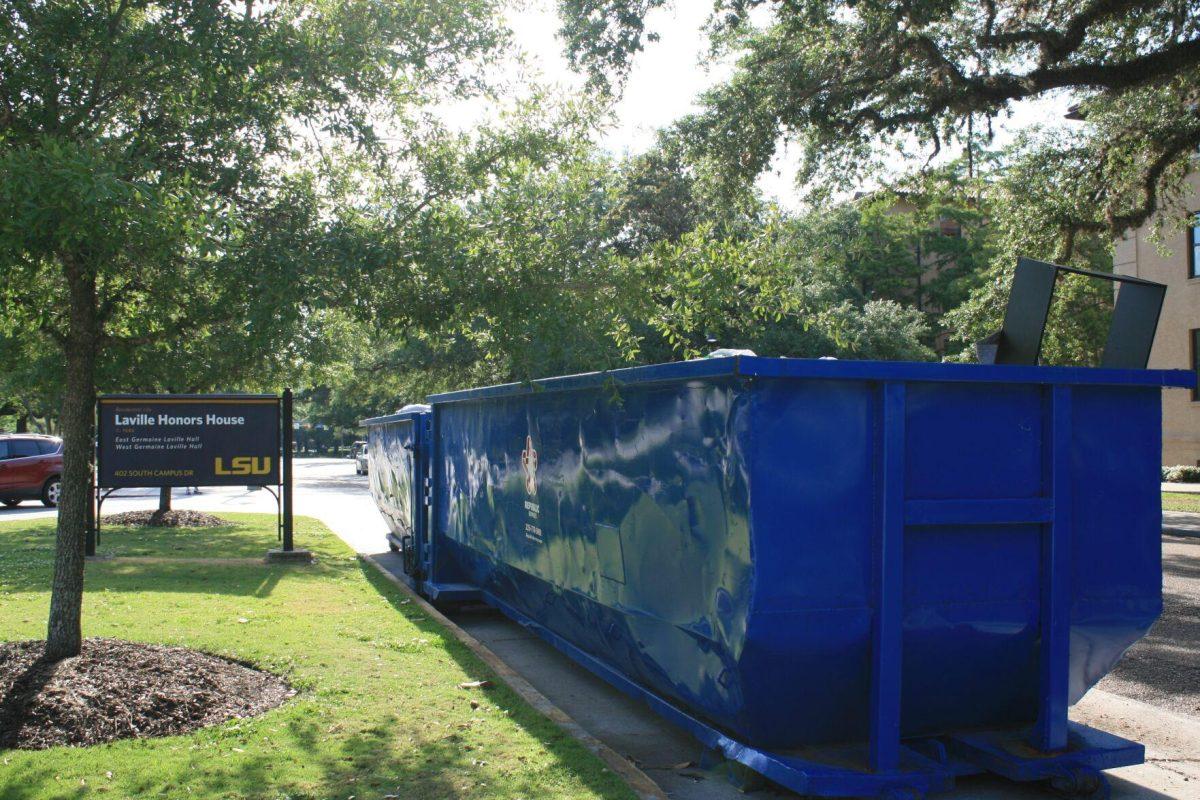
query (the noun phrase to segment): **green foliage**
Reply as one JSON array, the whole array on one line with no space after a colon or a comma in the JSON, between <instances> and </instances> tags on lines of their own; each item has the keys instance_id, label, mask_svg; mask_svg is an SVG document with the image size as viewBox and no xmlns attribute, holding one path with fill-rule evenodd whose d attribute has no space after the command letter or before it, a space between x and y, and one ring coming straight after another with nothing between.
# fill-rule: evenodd
<instances>
[{"instance_id":1,"label":"green foliage","mask_svg":"<svg viewBox=\"0 0 1200 800\"><path fill-rule=\"evenodd\" d=\"M1074 145L1062 154L1046 141L1042 158L1073 178L1088 198L1042 226L1060 225L1060 235L1102 231L1114 236L1146 220L1177 192L1190 155L1200 144L1200 115L1194 93L1200 78L1200 10L1194 5L1157 0L1153 2L1024 3L1013 0L978 2L804 0L800 2L715 0L711 26L714 49L738 58L733 76L704 96L700 113L679 123L679 135L720 165L730 180L746 180L766 170L781 140L793 140L802 156L801 180L816 199L897 173L897 165L915 167L945 146L975 147L984 132L1017 101L1071 91L1088 122ZM560 1L569 57L589 70L598 85L618 84L647 35L646 14L662 4L653 0Z\"/></svg>"},{"instance_id":2,"label":"green foliage","mask_svg":"<svg viewBox=\"0 0 1200 800\"><path fill-rule=\"evenodd\" d=\"M374 2L365 0L195 3L188 0L118 0L114 3L9 3L0 8L0 295L9 348L25 346L39 358L38 339L56 343L62 359L63 494L58 516L57 558L47 648L52 660L78 654L83 572L82 560L94 393L110 379L137 388L208 388L218 381L260 383L295 369L315 332L309 320L355 278L365 255L379 255L377 228L403 226L403 218L362 218L347 197L355 182L344 171L420 159L422 147L388 147L377 125L417 138L424 107L467 92L480 81L463 64L489 58L503 37L496 24L498 6L488 0ZM427 203L411 182L399 182L409 209ZM343 148L352 148L358 159L338 159Z\"/></svg>"},{"instance_id":3,"label":"green foliage","mask_svg":"<svg viewBox=\"0 0 1200 800\"><path fill-rule=\"evenodd\" d=\"M639 255L658 242L675 242L699 225L708 224L713 235L725 238L742 238L748 236L764 222L766 210L760 196L746 186L728 186L721 182L709 162L690 153L679 138L669 133L661 133L656 144L643 154L628 158L615 165L617 173L614 204L603 221L617 251L623 255Z\"/></svg>"},{"instance_id":4,"label":"green foliage","mask_svg":"<svg viewBox=\"0 0 1200 800\"><path fill-rule=\"evenodd\" d=\"M439 390L700 355L715 346L749 347L763 354L852 358L971 358L971 344L997 328L1018 254L1104 269L1110 231L1171 200L1196 126L1188 61L1176 47L1196 26L1189 9L1168 30L1160 5L1139 6L1119 20L1109 8L990 6L834 2L774 3L716 2L713 45L742 59L730 82L705 97L702 110L632 159L606 156L591 141L598 103L565 103L541 91L491 124L463 134L438 123L427 111L439 100L486 90L481 68L506 41L491 2L312 3L295 1L262 5L123 2L101 11L65 6L13 6L0 27L0 214L0 305L0 355L15 367L0 378L0 408L43 410L57 402L67 335L65 258L95 273L101 346L96 382L102 388L191 391L300 384L307 418L340 427ZM895 188L788 216L764 203L750 183L785 138L799 139L815 199L912 164L901 157L953 142L968 144L964 158L895 182ZM569 54L611 91L645 38L644 18L660 0L561 0ZM985 151L987 122L1012 100L1043 93L1046 74L1074 75L1086 67L1099 76L1080 91L1088 123L1075 132L1031 132L1003 153ZM1107 286L1071 279L1061 286L1044 353L1051 363L1095 363L1112 306ZM772 17L748 15L756 5L771 5ZM1117 75L1137 62L1138 81Z\"/></svg>"},{"instance_id":5,"label":"green foliage","mask_svg":"<svg viewBox=\"0 0 1200 800\"><path fill-rule=\"evenodd\" d=\"M715 240L704 227L685 235L676 245L662 243L640 261L646 285L656 287L648 313L651 325L679 356L695 357L716 346L752 349L761 355L926 360L934 355L924 341L930 332L925 317L910 303L916 280L905 282L917 272L912 238L898 232L904 223L879 217L874 209L849 206L832 215L815 214L797 220L779 219L745 241ZM844 237L839 242L825 236L835 229Z\"/></svg>"},{"instance_id":6,"label":"green foliage","mask_svg":"<svg viewBox=\"0 0 1200 800\"><path fill-rule=\"evenodd\" d=\"M870 292L923 309L950 312L932 324L952 332L947 351L959 359L973 358L971 344L999 328L1017 258L1022 255L1103 271L1111 269L1111 240L1150 219L1171 226L1184 220L1181 191L1200 142L1196 87L1200 81L1200 10L1170 2L1057 4L942 2L811 0L797 3L714 0L710 29L714 50L738 59L732 77L703 96L700 112L679 122L668 137L711 166L719 184L742 187L767 168L781 141L791 141L801 156L800 181L824 224L813 232L837 251L833 269L861 282L863 296L850 302L860 309ZM639 0L560 3L569 54L601 86L617 86L648 33L645 16L661 3ZM1046 364L1098 364L1113 308L1111 285L1070 276L1059 284L1042 352ZM865 217L855 222L876 233L851 243L839 231L846 210L827 210L836 195L879 182L896 182L928 227L931 218L959 222L961 237L899 236ZM1029 129L1004 152L987 152L994 120L1010 112L1014 102L1069 91L1084 122L1051 130ZM943 265L902 296L921 267L879 245L914 239L920 240L925 261ZM932 157L949 147L959 148L965 160L931 171Z\"/></svg>"},{"instance_id":7,"label":"green foliage","mask_svg":"<svg viewBox=\"0 0 1200 800\"><path fill-rule=\"evenodd\" d=\"M664 6L667 0L557 0L563 24L560 33L569 44L567 55L574 69L589 68L592 86L609 89L614 78L619 82L624 78L624 68L632 56L643 49L643 40L654 42L659 36L654 32L645 30L644 18L649 11ZM617 67L610 71L603 67Z\"/></svg>"},{"instance_id":8,"label":"green foliage","mask_svg":"<svg viewBox=\"0 0 1200 800\"><path fill-rule=\"evenodd\" d=\"M57 375L62 361L46 354L66 340L65 287L59 268L69 260L95 276L100 343L97 379L102 387L187 390L268 386L300 375L298 364L320 360L319 311L353 275L339 267L389 220L372 218L367 225L354 207L352 174L394 160L433 168L435 146L418 141L434 134L413 110L442 98L477 91L480 81L464 63L489 58L504 40L492 2L464 0L430 9L427 3L308 2L204 4L125 0L114 5L15 4L0 13L0 259L5 266L0 279L0 347L37 367L29 377L44 385ZM392 207L419 205L411 168ZM393 147L377 134L379 124L405 132L410 138ZM332 159L340 141L352 142L361 155L357 159Z\"/></svg>"},{"instance_id":9,"label":"green foliage","mask_svg":"<svg viewBox=\"0 0 1200 800\"><path fill-rule=\"evenodd\" d=\"M1180 466L1162 467L1162 478L1163 482L1193 483L1200 483L1200 467L1195 466L1180 465Z\"/></svg>"},{"instance_id":10,"label":"green foliage","mask_svg":"<svg viewBox=\"0 0 1200 800\"><path fill-rule=\"evenodd\" d=\"M1071 233L1069 247L1062 241L1062 228L1054 223L1088 202L1085 190L1080 187L1074 166L1060 157L1066 150L1047 146L1039 135L1019 139L1000 166L981 183L979 203L992 212L988 224L992 240L990 261L978 271L979 284L969 297L946 315L945 322L966 359L974 358L971 344L1000 329L1009 294L1013 271L1018 257L1026 255L1101 272L1112 271L1111 243L1107 235L1099 231ZM1043 343L1042 361L1048 364L1098 366L1108 330L1114 300L1111 283L1070 275L1059 279Z\"/></svg>"},{"instance_id":11,"label":"green foliage","mask_svg":"<svg viewBox=\"0 0 1200 800\"><path fill-rule=\"evenodd\" d=\"M772 211L750 193L724 203L707 181L705 168L666 150L614 163L580 135L531 150L533 157L497 160L467 199L442 198L428 203L392 249L405 257L381 262L361 291L370 297L366 316L338 312L336 359L322 371L305 410L310 420L341 426L450 389L699 356L718 346L751 348L764 355L925 360L933 358L941 312L966 296L986 248L980 211L962 204L952 173L941 190L911 197L885 193L829 209L794 216ZM962 225L963 235L945 235L939 224L946 219Z\"/></svg>"}]
</instances>

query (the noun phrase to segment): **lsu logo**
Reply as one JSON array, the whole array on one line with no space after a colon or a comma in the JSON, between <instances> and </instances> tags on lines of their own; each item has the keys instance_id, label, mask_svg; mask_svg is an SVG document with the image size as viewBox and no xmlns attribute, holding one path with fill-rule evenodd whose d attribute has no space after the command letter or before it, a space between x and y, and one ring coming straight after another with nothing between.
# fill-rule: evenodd
<instances>
[{"instance_id":1,"label":"lsu logo","mask_svg":"<svg viewBox=\"0 0 1200 800\"><path fill-rule=\"evenodd\" d=\"M227 468L222 457L216 457L214 470L216 475L232 476L265 475L270 473L272 457L256 457L243 456L231 458Z\"/></svg>"}]
</instances>

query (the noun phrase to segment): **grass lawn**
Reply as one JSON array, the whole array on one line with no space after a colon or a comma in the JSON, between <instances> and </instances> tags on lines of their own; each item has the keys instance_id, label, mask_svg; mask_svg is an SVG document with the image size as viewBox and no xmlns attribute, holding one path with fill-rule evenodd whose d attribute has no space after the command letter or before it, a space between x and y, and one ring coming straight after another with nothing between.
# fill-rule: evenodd
<instances>
[{"instance_id":1,"label":"grass lawn","mask_svg":"<svg viewBox=\"0 0 1200 800\"><path fill-rule=\"evenodd\" d=\"M1164 492L1162 495L1162 507L1164 510L1200 513L1200 493L1180 493Z\"/></svg>"},{"instance_id":2,"label":"grass lawn","mask_svg":"<svg viewBox=\"0 0 1200 800\"><path fill-rule=\"evenodd\" d=\"M285 676L300 693L280 708L254 719L234 721L186 736L126 741L90 748L60 748L44 751L0 751L0 798L6 800L79 798L374 798L631 798L625 785L584 748L498 683L487 689L458 689L460 682L493 678L486 667L317 521L297 518L297 542L319 555L316 566L268 566L250 561L196 561L203 558L256 559L275 544L275 516L229 514L232 525L217 529L148 531L106 527L99 554L123 558L87 564L84 635L183 645L240 659ZM53 550L53 520L0 522L0 640L44 638Z\"/></svg>"}]
</instances>

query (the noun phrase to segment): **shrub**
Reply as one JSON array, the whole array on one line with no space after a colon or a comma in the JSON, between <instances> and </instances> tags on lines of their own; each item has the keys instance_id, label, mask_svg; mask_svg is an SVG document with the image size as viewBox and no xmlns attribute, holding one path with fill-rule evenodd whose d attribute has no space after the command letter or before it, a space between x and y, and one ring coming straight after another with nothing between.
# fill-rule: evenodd
<instances>
[{"instance_id":1,"label":"shrub","mask_svg":"<svg viewBox=\"0 0 1200 800\"><path fill-rule=\"evenodd\" d=\"M1196 466L1188 466L1178 465L1180 466L1162 467L1162 481L1167 482L1190 483L1200 483L1200 467Z\"/></svg>"}]
</instances>

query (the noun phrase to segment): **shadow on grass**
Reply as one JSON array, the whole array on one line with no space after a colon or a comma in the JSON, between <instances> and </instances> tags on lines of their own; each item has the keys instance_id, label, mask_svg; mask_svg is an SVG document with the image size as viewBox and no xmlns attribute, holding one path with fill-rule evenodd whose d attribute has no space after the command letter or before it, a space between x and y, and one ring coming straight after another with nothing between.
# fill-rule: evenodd
<instances>
[{"instance_id":1,"label":"shadow on grass","mask_svg":"<svg viewBox=\"0 0 1200 800\"><path fill-rule=\"evenodd\" d=\"M166 528L123 526L107 526L102 528L97 553L101 556L127 556L152 555L168 557L186 555L194 557L251 557L262 554L268 547L273 546L273 540L252 529L239 525L231 524L217 527L197 528Z\"/></svg>"},{"instance_id":2,"label":"shadow on grass","mask_svg":"<svg viewBox=\"0 0 1200 800\"><path fill-rule=\"evenodd\" d=\"M439 637L447 654L474 680L493 679L496 683L489 691L490 702L511 710L510 718L529 735L538 741L554 758L560 767L574 775L591 790L603 796L633 796L631 792L621 779L607 770L593 754L556 724L534 709L504 683L495 678L489 667L439 623L429 617L420 607L404 602L409 599L370 563L359 560L359 568L368 583L386 599L391 606L424 633Z\"/></svg>"},{"instance_id":3,"label":"shadow on grass","mask_svg":"<svg viewBox=\"0 0 1200 800\"><path fill-rule=\"evenodd\" d=\"M125 772L111 780L95 777L90 785L68 784L60 778L63 768L46 759L36 768L24 767L16 772L0 771L0 797L10 800L89 797L99 788L116 797L291 798L379 797L390 793L406 798L447 798L459 796L473 769L473 753L458 746L453 736L404 748L396 753L396 728L402 723L389 715L342 739L338 745L331 748L323 725L312 719L292 719L271 737L304 763L296 765L289 757L276 758L270 750L257 749L252 753L238 753L228 744L196 748L191 756L166 774L141 752L141 741L99 746L98 750L109 749L113 764L122 764Z\"/></svg>"},{"instance_id":4,"label":"shadow on grass","mask_svg":"<svg viewBox=\"0 0 1200 800\"><path fill-rule=\"evenodd\" d=\"M90 562L86 569L86 592L152 592L260 597L269 596L282 579L298 582L318 582L347 574L352 568L351 558L326 559L310 565L248 564L208 564L201 562L155 560L140 564L135 560ZM6 570L0 573L0 584L5 592L32 592L49 590L52 576L52 565L47 564L21 570Z\"/></svg>"},{"instance_id":5,"label":"shadow on grass","mask_svg":"<svg viewBox=\"0 0 1200 800\"><path fill-rule=\"evenodd\" d=\"M256 558L264 556L267 551L280 546L274 515L256 515L267 519L251 524L243 524L235 521L228 525L208 528L162 528L135 526L114 526L103 529L97 552L99 556L146 556L204 558ZM311 547L319 557L343 557L347 555L338 541L322 531L316 533L316 522L310 518L296 518L296 546Z\"/></svg>"},{"instance_id":6,"label":"shadow on grass","mask_svg":"<svg viewBox=\"0 0 1200 800\"><path fill-rule=\"evenodd\" d=\"M285 574L297 580L319 580L351 570L354 557L326 533L309 538L309 529L319 523L307 518L297 518L297 540L302 543L312 540L318 561L312 565L207 564L186 559L263 559L269 549L278 547L273 520L250 525L235 520L228 525L210 528L154 528L114 526L103 531L97 559L88 561L85 570L87 590L188 593L195 592L263 597L269 595ZM7 592L49 591L51 585L55 544L53 521L41 521L27 528L0 530L0 590ZM137 558L150 556L155 560L138 563Z\"/></svg>"}]
</instances>

